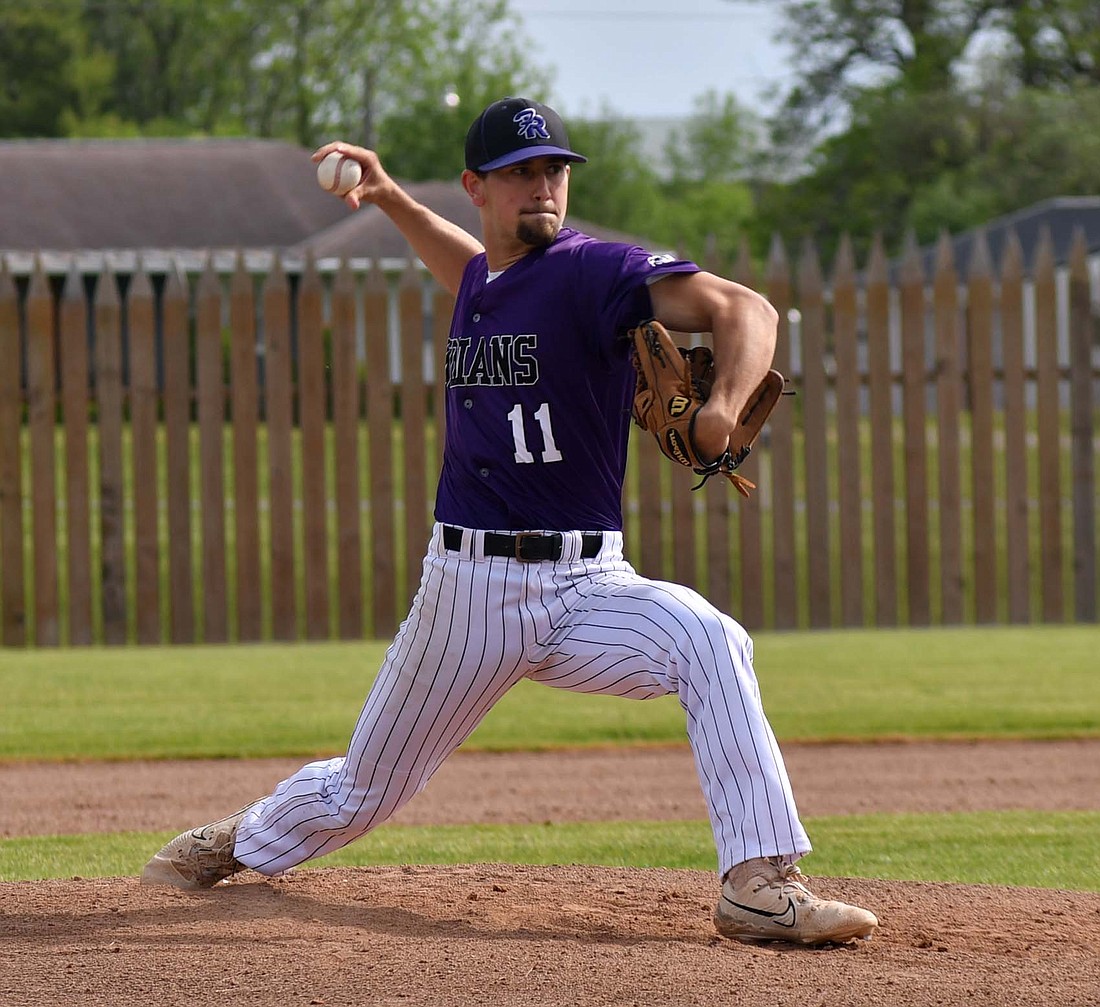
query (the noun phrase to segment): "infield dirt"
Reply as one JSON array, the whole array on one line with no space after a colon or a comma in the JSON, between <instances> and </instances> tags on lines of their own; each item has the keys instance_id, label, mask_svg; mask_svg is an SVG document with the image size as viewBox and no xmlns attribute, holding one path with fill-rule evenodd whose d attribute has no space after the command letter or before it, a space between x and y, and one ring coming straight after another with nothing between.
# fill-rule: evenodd
<instances>
[{"instance_id":1,"label":"infield dirt","mask_svg":"<svg viewBox=\"0 0 1100 1007\"><path fill-rule=\"evenodd\" d=\"M745 946L718 938L710 923L717 883L709 872L559 866L466 865L302 870L273 881L249 873L206 893L143 888L133 878L0 883L0 1005L195 1005L573 1005L728 1004L824 1007L847 1005L1100 1005L1100 893L811 877L816 893L862 903L876 912L882 924L873 941L815 951L785 945ZM1100 742L1084 742L784 746L804 815L1023 808L1054 810L1100 808ZM705 814L686 748L506 755L458 754L395 820L403 823L698 818ZM266 760L252 763L16 764L0 766L0 836L179 828L209 820L265 791L303 760Z\"/></svg>"}]
</instances>

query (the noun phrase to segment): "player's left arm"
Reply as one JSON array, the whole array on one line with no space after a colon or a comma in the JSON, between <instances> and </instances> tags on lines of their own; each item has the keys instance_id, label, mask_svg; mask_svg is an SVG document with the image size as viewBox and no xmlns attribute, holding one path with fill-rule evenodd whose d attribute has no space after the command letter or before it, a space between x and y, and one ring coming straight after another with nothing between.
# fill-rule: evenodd
<instances>
[{"instance_id":1,"label":"player's left arm","mask_svg":"<svg viewBox=\"0 0 1100 1007\"><path fill-rule=\"evenodd\" d=\"M697 416L693 434L699 452L707 458L716 458L724 452L741 411L771 365L775 350L778 328L778 313L763 296L747 287L705 271L686 274L671 274L651 284L649 291L654 317L671 330L686 332L712 332L715 361L715 379L710 398Z\"/></svg>"}]
</instances>

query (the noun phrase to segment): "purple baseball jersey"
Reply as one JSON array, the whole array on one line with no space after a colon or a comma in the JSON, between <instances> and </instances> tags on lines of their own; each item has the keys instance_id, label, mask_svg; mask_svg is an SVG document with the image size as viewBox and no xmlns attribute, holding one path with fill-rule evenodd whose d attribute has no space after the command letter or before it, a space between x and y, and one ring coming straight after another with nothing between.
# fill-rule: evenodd
<instances>
[{"instance_id":1,"label":"purple baseball jersey","mask_svg":"<svg viewBox=\"0 0 1100 1007\"><path fill-rule=\"evenodd\" d=\"M474 257L465 269L453 316L446 354L446 440L435 510L436 520L461 526L500 530L622 530L621 501L635 376L627 330L653 315L647 282L666 274L698 272L698 265L626 244L603 242L564 226L551 246L533 251L489 282L485 254Z\"/></svg>"}]
</instances>

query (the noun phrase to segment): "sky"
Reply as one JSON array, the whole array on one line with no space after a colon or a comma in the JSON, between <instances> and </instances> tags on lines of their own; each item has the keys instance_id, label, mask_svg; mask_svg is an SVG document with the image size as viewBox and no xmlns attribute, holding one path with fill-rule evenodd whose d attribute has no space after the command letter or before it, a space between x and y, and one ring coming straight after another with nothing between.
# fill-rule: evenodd
<instances>
[{"instance_id":1,"label":"sky","mask_svg":"<svg viewBox=\"0 0 1100 1007\"><path fill-rule=\"evenodd\" d=\"M790 79L789 52L773 38L781 24L777 0L511 0L510 8L521 19L526 37L533 43L538 63L553 72L551 102L563 115L595 115L606 105L626 118L677 117L692 114L694 99L708 90L734 94L742 105L761 112L768 110L767 92Z\"/></svg>"}]
</instances>

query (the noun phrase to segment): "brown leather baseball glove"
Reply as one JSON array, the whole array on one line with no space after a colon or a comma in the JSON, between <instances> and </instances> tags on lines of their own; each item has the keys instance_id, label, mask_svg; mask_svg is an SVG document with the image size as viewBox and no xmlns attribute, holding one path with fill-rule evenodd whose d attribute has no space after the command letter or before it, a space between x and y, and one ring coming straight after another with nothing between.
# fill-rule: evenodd
<instances>
[{"instance_id":1,"label":"brown leather baseball glove","mask_svg":"<svg viewBox=\"0 0 1100 1007\"><path fill-rule=\"evenodd\" d=\"M783 393L785 380L778 371L769 370L741 413L726 452L717 459L707 462L699 455L692 433L696 414L709 398L714 378L714 362L711 350L701 345L687 349L678 347L660 321L650 320L630 331L635 350L633 358L638 377L632 412L634 421L654 436L664 455L704 477L696 489L714 474L726 476L739 492L747 497L755 484L734 472L750 452L763 426Z\"/></svg>"}]
</instances>

